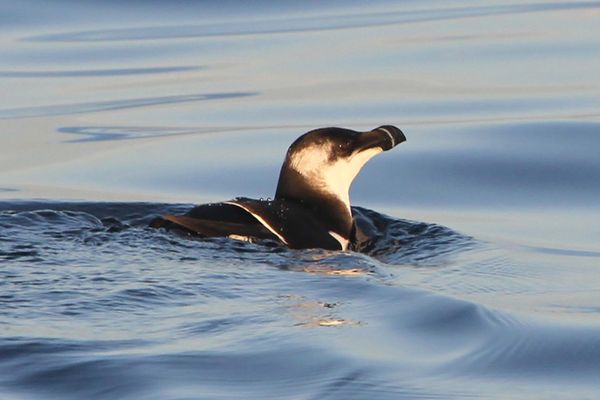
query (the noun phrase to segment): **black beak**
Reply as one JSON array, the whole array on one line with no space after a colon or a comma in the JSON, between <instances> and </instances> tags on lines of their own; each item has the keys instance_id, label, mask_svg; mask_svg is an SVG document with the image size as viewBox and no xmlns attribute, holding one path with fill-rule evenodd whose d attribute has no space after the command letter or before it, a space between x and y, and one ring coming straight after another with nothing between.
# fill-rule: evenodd
<instances>
[{"instance_id":1,"label":"black beak","mask_svg":"<svg viewBox=\"0 0 600 400\"><path fill-rule=\"evenodd\" d=\"M358 147L362 149L374 148L375 147L380 147L385 151L389 150L406 140L404 133L397 127L390 125L385 125L368 132L361 133L358 139Z\"/></svg>"}]
</instances>

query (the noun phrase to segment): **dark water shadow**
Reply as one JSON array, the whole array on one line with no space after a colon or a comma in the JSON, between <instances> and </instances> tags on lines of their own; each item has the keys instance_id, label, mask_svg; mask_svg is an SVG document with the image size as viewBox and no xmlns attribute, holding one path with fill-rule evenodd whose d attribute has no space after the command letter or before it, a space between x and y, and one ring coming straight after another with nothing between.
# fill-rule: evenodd
<instances>
[{"instance_id":1,"label":"dark water shadow","mask_svg":"<svg viewBox=\"0 0 600 400\"><path fill-rule=\"evenodd\" d=\"M398 24L403 24L500 15L593 8L600 8L600 2L563 2L557 3L523 4L473 7L442 8L435 10L422 10L395 12L332 15L324 16L272 18L255 21L241 21L195 25L176 25L157 27L85 31L33 36L22 39L26 41L49 42L85 42L110 41L148 40L182 38L289 33L345 29Z\"/></svg>"},{"instance_id":2,"label":"dark water shadow","mask_svg":"<svg viewBox=\"0 0 600 400\"><path fill-rule=\"evenodd\" d=\"M146 127L104 126L100 127L88 126L82 126L80 127L63 127L58 129L58 132L79 136L77 138L64 141L64 143L78 143L140 139L161 137L168 136L175 136L210 133L224 130L205 128L187 128L165 127Z\"/></svg>"},{"instance_id":3,"label":"dark water shadow","mask_svg":"<svg viewBox=\"0 0 600 400\"><path fill-rule=\"evenodd\" d=\"M579 257L600 258L600 251L583 250L573 249L557 248L553 248L537 246L522 246L527 250L539 253L551 255L567 256L572 257Z\"/></svg>"},{"instance_id":4,"label":"dark water shadow","mask_svg":"<svg viewBox=\"0 0 600 400\"><path fill-rule=\"evenodd\" d=\"M68 70L48 71L0 71L0 77L9 78L62 78L85 77L105 77L124 76L139 75L158 74L184 72L200 70L206 68L198 66L178 66L174 67L133 68L109 69Z\"/></svg>"},{"instance_id":5,"label":"dark water shadow","mask_svg":"<svg viewBox=\"0 0 600 400\"><path fill-rule=\"evenodd\" d=\"M215 93L152 97L122 100L71 104L50 106L28 107L0 110L0 119L26 118L66 115L126 109L160 105L183 103L201 101L211 101L254 96L259 94L256 92L230 92L228 93Z\"/></svg>"},{"instance_id":6,"label":"dark water shadow","mask_svg":"<svg viewBox=\"0 0 600 400\"><path fill-rule=\"evenodd\" d=\"M0 193L9 193L16 192L20 191L20 190L16 188L12 188L0 187Z\"/></svg>"}]
</instances>

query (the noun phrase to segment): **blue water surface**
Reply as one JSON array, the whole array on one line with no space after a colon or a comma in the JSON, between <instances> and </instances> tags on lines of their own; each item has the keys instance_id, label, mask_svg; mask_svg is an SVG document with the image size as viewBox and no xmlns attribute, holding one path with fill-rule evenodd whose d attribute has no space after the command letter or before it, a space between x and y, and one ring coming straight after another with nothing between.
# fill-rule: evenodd
<instances>
[{"instance_id":1,"label":"blue water surface","mask_svg":"<svg viewBox=\"0 0 600 400\"><path fill-rule=\"evenodd\" d=\"M600 74L600 1L527 1L310 1L306 2L236 1L0 1L0 397L4 399L418 399L594 399L600 397ZM386 228L380 242L366 253L295 250L222 239L197 240L148 227L149 220L164 213L183 213L195 204L241 196L272 198L286 148L300 133L327 125L366 130L385 124L397 125L407 134L407 142L371 160L351 188L352 201Z\"/></svg>"}]
</instances>

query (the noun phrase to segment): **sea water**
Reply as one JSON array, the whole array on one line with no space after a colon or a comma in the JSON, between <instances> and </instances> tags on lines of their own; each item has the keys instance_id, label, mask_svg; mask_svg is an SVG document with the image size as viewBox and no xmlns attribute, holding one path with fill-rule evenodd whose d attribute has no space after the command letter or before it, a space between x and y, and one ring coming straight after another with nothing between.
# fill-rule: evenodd
<instances>
[{"instance_id":1,"label":"sea water","mask_svg":"<svg viewBox=\"0 0 600 400\"><path fill-rule=\"evenodd\" d=\"M519 1L312 1L299 3L260 1L2 1L0 12L0 399L398 399L403 398L598 399L600 392L600 2ZM222 239L198 240L146 227L151 219L166 212L183 213L195 204L243 196L272 198L286 148L300 133L327 125L366 130L392 123L406 132L407 142L369 161L352 186L351 199L388 228L378 246L367 253L295 250Z\"/></svg>"}]
</instances>

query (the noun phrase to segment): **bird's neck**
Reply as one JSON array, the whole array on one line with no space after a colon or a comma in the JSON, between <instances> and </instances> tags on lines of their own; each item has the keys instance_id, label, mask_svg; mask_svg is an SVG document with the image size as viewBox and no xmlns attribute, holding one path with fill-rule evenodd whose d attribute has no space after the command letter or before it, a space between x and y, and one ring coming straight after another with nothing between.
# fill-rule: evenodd
<instances>
[{"instance_id":1,"label":"bird's neck","mask_svg":"<svg viewBox=\"0 0 600 400\"><path fill-rule=\"evenodd\" d=\"M275 198L281 200L292 201L299 204L308 209L320 219L328 230L334 232L344 238L349 238L352 230L352 216L349 201L348 188L340 193L339 188L336 188L337 194L322 185L322 182L316 181L311 177L305 176L293 169L284 166L280 175Z\"/></svg>"}]
</instances>

